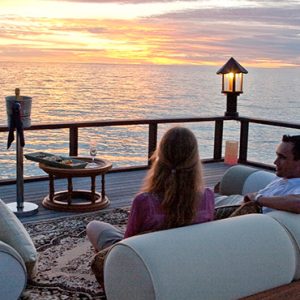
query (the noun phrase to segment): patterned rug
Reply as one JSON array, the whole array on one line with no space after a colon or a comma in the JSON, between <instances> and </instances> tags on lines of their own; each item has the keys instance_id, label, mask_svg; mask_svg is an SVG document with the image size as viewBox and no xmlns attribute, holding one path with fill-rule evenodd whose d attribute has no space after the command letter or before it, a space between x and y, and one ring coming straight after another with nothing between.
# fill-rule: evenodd
<instances>
[{"instance_id":1,"label":"patterned rug","mask_svg":"<svg viewBox=\"0 0 300 300\"><path fill-rule=\"evenodd\" d=\"M92 220L98 220L107 222L121 228L125 228L128 215L128 211L124 209L114 209L109 211L69 217L60 218L48 221L26 224L24 225L30 234L39 254L38 271L36 278L29 283L21 298L24 300L42 300L70 299L74 300L79 299L86 299L101 300L106 299L102 289L96 280L91 270L90 265L94 252L92 247L86 237L85 229L88 222Z\"/></svg>"}]
</instances>

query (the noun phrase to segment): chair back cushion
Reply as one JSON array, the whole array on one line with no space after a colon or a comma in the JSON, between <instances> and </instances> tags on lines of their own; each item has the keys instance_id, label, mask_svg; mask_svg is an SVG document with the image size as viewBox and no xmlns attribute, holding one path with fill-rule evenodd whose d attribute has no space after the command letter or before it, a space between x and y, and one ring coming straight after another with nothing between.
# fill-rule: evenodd
<instances>
[{"instance_id":1,"label":"chair back cushion","mask_svg":"<svg viewBox=\"0 0 300 300\"><path fill-rule=\"evenodd\" d=\"M242 195L245 195L249 193L256 192L265 187L272 181L276 178L276 174L267 171L259 170L256 172L254 172L248 176L245 180L242 191Z\"/></svg>"},{"instance_id":2,"label":"chair back cushion","mask_svg":"<svg viewBox=\"0 0 300 300\"><path fill-rule=\"evenodd\" d=\"M261 170L251 167L243 165L235 165L227 170L224 174L220 183L220 195L244 195L251 192L256 192L265 187L269 183L276 177L273 173L266 171Z\"/></svg>"}]
</instances>

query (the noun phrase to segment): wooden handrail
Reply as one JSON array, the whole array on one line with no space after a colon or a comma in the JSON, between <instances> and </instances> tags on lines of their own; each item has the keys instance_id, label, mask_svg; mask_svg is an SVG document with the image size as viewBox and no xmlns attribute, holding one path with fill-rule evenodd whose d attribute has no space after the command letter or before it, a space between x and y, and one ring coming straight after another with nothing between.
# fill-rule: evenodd
<instances>
[{"instance_id":1,"label":"wooden handrail","mask_svg":"<svg viewBox=\"0 0 300 300\"><path fill-rule=\"evenodd\" d=\"M34 124L31 127L24 129L29 131L34 130L50 130L68 128L104 127L109 126L117 126L140 125L154 124L177 123L183 123L202 122L206 122L218 120L229 120L233 119L229 117L216 116L211 117L196 117L188 118L190 117L182 118L172 118L150 119L140 119L118 120L89 121L85 122L86 121L76 122L56 123ZM0 127L0 132L7 132L9 127L2 125Z\"/></svg>"},{"instance_id":2,"label":"wooden handrail","mask_svg":"<svg viewBox=\"0 0 300 300\"><path fill-rule=\"evenodd\" d=\"M250 123L254 123L264 125L268 125L272 126L289 128L300 129L300 124L298 124L291 122L287 122L275 120L269 120L257 118L242 117L238 117L237 120L238 121L247 121Z\"/></svg>"}]
</instances>

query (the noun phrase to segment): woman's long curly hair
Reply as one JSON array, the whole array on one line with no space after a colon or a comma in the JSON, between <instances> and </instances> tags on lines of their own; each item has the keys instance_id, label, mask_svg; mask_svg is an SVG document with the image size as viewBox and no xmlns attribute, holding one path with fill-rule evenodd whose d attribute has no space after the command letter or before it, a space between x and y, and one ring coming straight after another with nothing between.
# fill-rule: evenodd
<instances>
[{"instance_id":1,"label":"woman's long curly hair","mask_svg":"<svg viewBox=\"0 0 300 300\"><path fill-rule=\"evenodd\" d=\"M161 200L161 206L166 216L164 225L162 229L178 227L191 224L195 218L203 190L204 186L202 171L202 164L199 155L197 140L192 131L183 127L173 127L166 132L162 138L158 148L151 157L152 163L151 168L148 173L141 191L157 194Z\"/></svg>"}]
</instances>

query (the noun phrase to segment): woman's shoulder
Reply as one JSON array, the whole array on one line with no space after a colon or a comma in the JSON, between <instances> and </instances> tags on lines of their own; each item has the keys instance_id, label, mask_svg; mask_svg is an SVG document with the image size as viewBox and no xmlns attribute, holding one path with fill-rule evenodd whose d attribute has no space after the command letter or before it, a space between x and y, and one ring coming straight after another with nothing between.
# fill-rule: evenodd
<instances>
[{"instance_id":1,"label":"woman's shoulder","mask_svg":"<svg viewBox=\"0 0 300 300\"><path fill-rule=\"evenodd\" d=\"M147 192L140 192L142 193L137 194L134 199L135 200L133 200L135 204L147 204L145 203L149 202L157 201L157 196L151 193Z\"/></svg>"},{"instance_id":2,"label":"woman's shoulder","mask_svg":"<svg viewBox=\"0 0 300 300\"><path fill-rule=\"evenodd\" d=\"M154 195L152 193L146 192L142 192L138 193L135 197L135 199L143 200L144 199L154 198Z\"/></svg>"}]
</instances>

